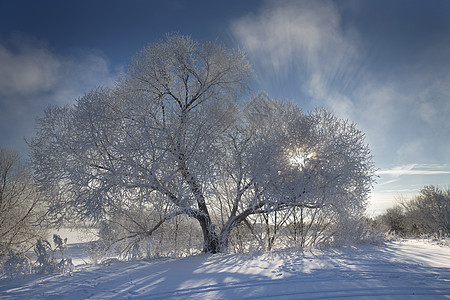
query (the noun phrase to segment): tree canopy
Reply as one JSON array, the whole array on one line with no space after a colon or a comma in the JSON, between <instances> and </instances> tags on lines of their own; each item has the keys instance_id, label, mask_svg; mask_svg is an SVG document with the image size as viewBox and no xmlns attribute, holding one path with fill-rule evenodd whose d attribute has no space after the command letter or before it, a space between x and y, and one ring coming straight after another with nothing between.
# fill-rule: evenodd
<instances>
[{"instance_id":1,"label":"tree canopy","mask_svg":"<svg viewBox=\"0 0 450 300\"><path fill-rule=\"evenodd\" d=\"M52 194L49 213L58 220L72 215L97 221L133 211L150 212L151 218L138 226L131 236L149 236L163 224L179 215L184 215L197 221L203 234L203 251L215 253L226 250L231 231L253 215L288 211L292 208L319 210L331 221L360 215L364 212L369 191L373 182L374 168L369 148L364 141L364 135L354 124L338 118L324 108L305 114L298 105L285 101L274 100L262 92L244 100L252 70L242 51L230 50L216 43L196 41L187 36L169 35L165 41L150 45L133 58L127 70L113 86L96 88L77 100L75 105L49 108L37 124L36 136L30 143L35 174L40 186Z\"/></svg>"}]
</instances>

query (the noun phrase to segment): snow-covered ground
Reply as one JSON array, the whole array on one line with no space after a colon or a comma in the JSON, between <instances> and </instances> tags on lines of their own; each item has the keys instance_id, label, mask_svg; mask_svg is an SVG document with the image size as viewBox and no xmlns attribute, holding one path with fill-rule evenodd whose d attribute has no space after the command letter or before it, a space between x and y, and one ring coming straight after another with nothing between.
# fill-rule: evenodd
<instances>
[{"instance_id":1,"label":"snow-covered ground","mask_svg":"<svg viewBox=\"0 0 450 300\"><path fill-rule=\"evenodd\" d=\"M0 280L0 299L7 299L201 299L335 299L339 298L378 299L450 299L450 248L420 241L409 240L400 242L390 242L383 246L363 246L331 249L294 251L282 251L266 253L246 254L199 255L194 257L132 262L111 262L99 265L78 265L72 276L53 274L39 276L35 275L19 280ZM72 245L71 250L77 262L82 262L82 252L77 245Z\"/></svg>"}]
</instances>

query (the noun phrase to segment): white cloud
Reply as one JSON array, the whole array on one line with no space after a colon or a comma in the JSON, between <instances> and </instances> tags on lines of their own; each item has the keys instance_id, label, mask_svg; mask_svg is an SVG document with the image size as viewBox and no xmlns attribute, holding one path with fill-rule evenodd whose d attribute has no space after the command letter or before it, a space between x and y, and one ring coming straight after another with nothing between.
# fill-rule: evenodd
<instances>
[{"instance_id":1,"label":"white cloud","mask_svg":"<svg viewBox=\"0 0 450 300\"><path fill-rule=\"evenodd\" d=\"M251 54L263 59L261 63L277 72L283 72L287 69L294 63L303 58L312 64L317 64L317 55L322 49L324 44L330 42L330 39L334 39L332 33L339 22L339 17L334 8L331 4L325 4L321 2L308 2L279 1L267 3L259 15L249 15L235 22L232 26L232 30L239 40Z\"/></svg>"},{"instance_id":2,"label":"white cloud","mask_svg":"<svg viewBox=\"0 0 450 300\"><path fill-rule=\"evenodd\" d=\"M355 106L351 99L335 90L331 90L326 86L325 81L320 74L314 74L308 84L308 91L310 95L314 95L316 101L321 101L324 105L328 107L335 113L340 116L344 118L350 119L353 115L355 110Z\"/></svg>"},{"instance_id":3,"label":"white cloud","mask_svg":"<svg viewBox=\"0 0 450 300\"><path fill-rule=\"evenodd\" d=\"M59 55L54 53L43 43L29 37L15 36L9 44L0 44L0 95L2 95L2 101L18 98L27 99L31 98L35 99L45 92L45 102L70 102L74 99L57 99L57 95L71 95L80 96L96 85L107 85L112 83L116 74L111 69L109 62L100 51L92 50L79 50L76 54L66 55Z\"/></svg>"},{"instance_id":4,"label":"white cloud","mask_svg":"<svg viewBox=\"0 0 450 300\"><path fill-rule=\"evenodd\" d=\"M41 48L32 48L27 45L22 45L15 52L0 44L0 95L5 96L17 94L24 95L47 90L51 88L55 84L61 64L59 60L50 53L47 49Z\"/></svg>"},{"instance_id":5,"label":"white cloud","mask_svg":"<svg viewBox=\"0 0 450 300\"><path fill-rule=\"evenodd\" d=\"M111 67L109 62L101 52L93 50L82 50L70 55L60 55L53 52L43 43L28 37L17 36L7 43L0 44L0 133L2 137L0 147L14 148L26 154L26 147L23 138L33 136L35 118L41 115L48 105L61 105L73 103L77 97L81 96L93 88L100 85L108 85L112 83L117 74Z\"/></svg>"},{"instance_id":6,"label":"white cloud","mask_svg":"<svg viewBox=\"0 0 450 300\"><path fill-rule=\"evenodd\" d=\"M53 100L57 103L63 103L68 101L72 102L77 97L81 96L96 86L105 85L111 85L118 74L112 69L108 60L101 52L92 50L90 51L84 51L80 53L75 57L68 57L63 64L58 81L58 85L54 90Z\"/></svg>"},{"instance_id":7,"label":"white cloud","mask_svg":"<svg viewBox=\"0 0 450 300\"><path fill-rule=\"evenodd\" d=\"M439 76L429 78L426 87L421 91L417 97L418 104L416 110L416 112L420 118L432 126L437 125L440 127L449 128L450 126L450 118L448 117L450 113L450 70L448 69L446 74L439 74ZM450 63L445 63L450 69Z\"/></svg>"}]
</instances>

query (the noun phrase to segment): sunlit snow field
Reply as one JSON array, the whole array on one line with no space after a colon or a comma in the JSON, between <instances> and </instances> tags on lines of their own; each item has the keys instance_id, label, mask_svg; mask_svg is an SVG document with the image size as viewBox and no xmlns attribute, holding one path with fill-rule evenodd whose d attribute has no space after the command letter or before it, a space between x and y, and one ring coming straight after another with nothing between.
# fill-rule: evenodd
<instances>
[{"instance_id":1,"label":"sunlit snow field","mask_svg":"<svg viewBox=\"0 0 450 300\"><path fill-rule=\"evenodd\" d=\"M84 264L89 260L82 250L81 243L68 245L77 267L71 276L58 274L42 275L34 275L18 280L0 280L0 298L5 299L205 299L326 299L347 298L372 299L450 299L450 247L422 241L407 240L387 243L382 246L365 246L274 252L250 254L234 254L200 255L184 258L164 258L148 261L126 262L114 261L97 265Z\"/></svg>"}]
</instances>

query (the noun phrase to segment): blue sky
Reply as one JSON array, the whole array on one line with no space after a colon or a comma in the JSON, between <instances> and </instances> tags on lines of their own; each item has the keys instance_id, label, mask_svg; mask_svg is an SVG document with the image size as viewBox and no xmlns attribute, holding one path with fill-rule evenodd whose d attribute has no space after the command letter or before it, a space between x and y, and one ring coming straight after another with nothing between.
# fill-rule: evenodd
<instances>
[{"instance_id":1,"label":"blue sky","mask_svg":"<svg viewBox=\"0 0 450 300\"><path fill-rule=\"evenodd\" d=\"M372 195L370 211L377 213L394 204L401 195L407 198L416 193L423 185L432 184L446 187L450 181L450 1L381 0L377 1L352 0L318 1L308 0L288 1L282 0L274 1L186 1L180 0L152 1L134 0L122 1L110 0L46 1L0 0L0 147L17 149L25 157L28 151L23 138L33 136L35 118L41 115L48 105L61 105L73 103L75 99L96 86L111 84L134 54L149 43L162 40L167 33L179 32L201 40L214 40L233 48L245 49L255 71L254 91L263 90L273 97L293 100L307 111L317 106L326 106L342 117L357 123L359 128L364 131L380 175Z\"/></svg>"}]
</instances>

